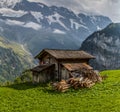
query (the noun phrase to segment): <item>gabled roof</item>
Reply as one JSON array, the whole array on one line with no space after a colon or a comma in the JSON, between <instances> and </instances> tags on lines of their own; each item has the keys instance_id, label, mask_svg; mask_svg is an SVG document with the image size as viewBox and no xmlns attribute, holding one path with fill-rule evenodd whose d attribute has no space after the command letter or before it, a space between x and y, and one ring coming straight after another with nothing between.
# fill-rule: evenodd
<instances>
[{"instance_id":1,"label":"gabled roof","mask_svg":"<svg viewBox=\"0 0 120 112\"><path fill-rule=\"evenodd\" d=\"M42 50L36 57L35 55L35 58L39 58L43 57L43 55L47 53L54 57L54 58L59 59L91 59L95 58L95 57L89 54L84 51L76 50L64 50L50 49L46 49Z\"/></svg>"},{"instance_id":2,"label":"gabled roof","mask_svg":"<svg viewBox=\"0 0 120 112\"><path fill-rule=\"evenodd\" d=\"M66 69L70 71L74 71L84 69L89 69L89 70L93 69L91 66L85 63L65 63L63 64L62 64Z\"/></svg>"}]
</instances>

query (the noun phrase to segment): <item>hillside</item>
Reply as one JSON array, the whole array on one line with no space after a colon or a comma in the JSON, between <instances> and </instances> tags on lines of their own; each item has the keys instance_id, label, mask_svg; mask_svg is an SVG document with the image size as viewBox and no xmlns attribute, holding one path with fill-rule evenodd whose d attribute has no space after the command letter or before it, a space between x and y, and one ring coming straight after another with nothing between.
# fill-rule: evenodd
<instances>
[{"instance_id":1,"label":"hillside","mask_svg":"<svg viewBox=\"0 0 120 112\"><path fill-rule=\"evenodd\" d=\"M120 81L119 73L120 75L120 70L114 70L110 71L104 71L100 73L104 75L106 74L109 77L101 83L96 85L92 88L91 89L71 90L69 92L65 93L59 93L52 91L48 84L46 87L45 85L39 86L41 85L36 86L29 83L30 84L22 84L14 85L6 87L0 87L0 111L3 112L29 112L56 112L54 111L61 112L78 112L76 111L83 112L119 112L120 102L120 91L119 87Z\"/></svg>"},{"instance_id":2,"label":"hillside","mask_svg":"<svg viewBox=\"0 0 120 112\"><path fill-rule=\"evenodd\" d=\"M84 50L89 53L95 56L97 58L91 62L92 66L96 69L102 70L109 69L119 69L120 67L120 59L119 61L120 57L120 23L113 23L109 25L104 29L99 31L98 31L89 36L82 44L80 49Z\"/></svg>"},{"instance_id":3,"label":"hillside","mask_svg":"<svg viewBox=\"0 0 120 112\"><path fill-rule=\"evenodd\" d=\"M21 72L25 69L32 67L34 64L33 65L33 60L31 54L26 50L25 50L24 46L21 46L20 44L12 42L8 40L1 37L0 38L0 82L3 81L1 82L8 80L14 80L15 77L19 75L20 75Z\"/></svg>"}]
</instances>

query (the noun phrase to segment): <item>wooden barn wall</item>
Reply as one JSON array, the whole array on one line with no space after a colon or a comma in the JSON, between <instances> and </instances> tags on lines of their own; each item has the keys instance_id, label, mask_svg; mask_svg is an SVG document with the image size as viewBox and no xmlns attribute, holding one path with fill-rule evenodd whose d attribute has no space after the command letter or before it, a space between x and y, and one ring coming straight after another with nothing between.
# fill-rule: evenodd
<instances>
[{"instance_id":1,"label":"wooden barn wall","mask_svg":"<svg viewBox=\"0 0 120 112\"><path fill-rule=\"evenodd\" d=\"M55 79L54 70L54 66L53 68L47 69L39 73L35 72L33 74L33 83L45 83L50 81L54 81Z\"/></svg>"},{"instance_id":2,"label":"wooden barn wall","mask_svg":"<svg viewBox=\"0 0 120 112\"><path fill-rule=\"evenodd\" d=\"M62 79L67 80L70 76L69 77L70 72L68 70L63 67L61 69L61 81Z\"/></svg>"},{"instance_id":3,"label":"wooden barn wall","mask_svg":"<svg viewBox=\"0 0 120 112\"><path fill-rule=\"evenodd\" d=\"M54 64L56 61L56 59L52 56L48 54L45 54L44 57L43 56L40 60L39 58L39 63L40 65L45 64Z\"/></svg>"},{"instance_id":4,"label":"wooden barn wall","mask_svg":"<svg viewBox=\"0 0 120 112\"><path fill-rule=\"evenodd\" d=\"M33 72L32 75L33 79L32 77L33 80L31 81L34 83L39 83L38 73L37 72Z\"/></svg>"},{"instance_id":5,"label":"wooden barn wall","mask_svg":"<svg viewBox=\"0 0 120 112\"><path fill-rule=\"evenodd\" d=\"M45 64L55 64L54 74L55 76L56 81L58 78L58 68L59 70L58 66L58 62L54 57L49 54L44 54L44 56L40 59L39 60L40 65Z\"/></svg>"}]
</instances>

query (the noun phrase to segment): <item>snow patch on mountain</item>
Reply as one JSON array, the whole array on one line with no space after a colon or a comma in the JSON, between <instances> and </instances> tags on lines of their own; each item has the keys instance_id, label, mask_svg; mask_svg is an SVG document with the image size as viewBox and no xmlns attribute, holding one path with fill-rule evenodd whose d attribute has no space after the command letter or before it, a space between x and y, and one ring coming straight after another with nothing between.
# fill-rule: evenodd
<instances>
[{"instance_id":1,"label":"snow patch on mountain","mask_svg":"<svg viewBox=\"0 0 120 112\"><path fill-rule=\"evenodd\" d=\"M48 21L50 25L53 23L58 23L64 28L66 29L64 30L70 30L64 25L66 24L62 23L63 22L59 19L63 18L64 18L64 17L57 13L53 14L55 15L51 15L47 17Z\"/></svg>"},{"instance_id":2,"label":"snow patch on mountain","mask_svg":"<svg viewBox=\"0 0 120 112\"><path fill-rule=\"evenodd\" d=\"M54 33L59 34L67 34L65 32L58 29L56 29L52 32Z\"/></svg>"},{"instance_id":3,"label":"snow patch on mountain","mask_svg":"<svg viewBox=\"0 0 120 112\"><path fill-rule=\"evenodd\" d=\"M11 20L7 19L6 24L13 26L17 25L22 27L31 28L35 30L38 30L42 27L38 24L33 22L27 22L27 23L19 21L13 20Z\"/></svg>"},{"instance_id":4,"label":"snow patch on mountain","mask_svg":"<svg viewBox=\"0 0 120 112\"><path fill-rule=\"evenodd\" d=\"M0 0L0 7L4 8L2 7L7 8L9 7L14 8L14 7L16 4L17 3L21 2L23 0Z\"/></svg>"},{"instance_id":5,"label":"snow patch on mountain","mask_svg":"<svg viewBox=\"0 0 120 112\"><path fill-rule=\"evenodd\" d=\"M44 4L39 3L38 5L42 8L44 8Z\"/></svg>"},{"instance_id":6,"label":"snow patch on mountain","mask_svg":"<svg viewBox=\"0 0 120 112\"><path fill-rule=\"evenodd\" d=\"M25 24L24 27L29 28L31 28L35 30L38 30L42 27L38 24L33 22L29 22Z\"/></svg>"},{"instance_id":7,"label":"snow patch on mountain","mask_svg":"<svg viewBox=\"0 0 120 112\"><path fill-rule=\"evenodd\" d=\"M100 30L103 29L98 26L97 27L97 30Z\"/></svg>"},{"instance_id":8,"label":"snow patch on mountain","mask_svg":"<svg viewBox=\"0 0 120 112\"><path fill-rule=\"evenodd\" d=\"M23 26L24 24L24 22L19 21L15 20L11 20L7 19L6 22L6 24L14 26L16 25Z\"/></svg>"},{"instance_id":9,"label":"snow patch on mountain","mask_svg":"<svg viewBox=\"0 0 120 112\"><path fill-rule=\"evenodd\" d=\"M43 18L43 16L41 12L35 12L31 11L31 13L39 23L41 18L42 20Z\"/></svg>"},{"instance_id":10,"label":"snow patch on mountain","mask_svg":"<svg viewBox=\"0 0 120 112\"><path fill-rule=\"evenodd\" d=\"M72 19L70 19L71 24L71 28L74 29L78 30L81 26L82 27L86 29L89 29L83 25L76 22Z\"/></svg>"},{"instance_id":11,"label":"snow patch on mountain","mask_svg":"<svg viewBox=\"0 0 120 112\"><path fill-rule=\"evenodd\" d=\"M97 18L94 16L90 16L91 20L96 21L97 21Z\"/></svg>"},{"instance_id":12,"label":"snow patch on mountain","mask_svg":"<svg viewBox=\"0 0 120 112\"><path fill-rule=\"evenodd\" d=\"M17 11L7 8L1 8L0 10L0 14L2 14L2 16L11 17L20 17L28 13L21 10Z\"/></svg>"}]
</instances>

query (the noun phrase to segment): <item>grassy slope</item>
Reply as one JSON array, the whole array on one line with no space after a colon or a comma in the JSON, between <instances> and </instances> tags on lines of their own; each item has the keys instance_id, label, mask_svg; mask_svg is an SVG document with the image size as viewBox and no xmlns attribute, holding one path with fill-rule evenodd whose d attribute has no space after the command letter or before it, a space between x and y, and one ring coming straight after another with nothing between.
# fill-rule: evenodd
<instances>
[{"instance_id":1,"label":"grassy slope","mask_svg":"<svg viewBox=\"0 0 120 112\"><path fill-rule=\"evenodd\" d=\"M32 68L34 65L33 58L31 54L26 50L25 46L21 45L21 44L10 41L2 37L0 37L0 52L1 50L2 54L0 54L0 63L1 64L0 67L0 82L3 82L7 80L14 80L14 78L18 75L23 71L24 71L24 69ZM12 67L15 66L15 69ZM6 60L3 60L3 59L4 59L5 56L5 59ZM2 60L4 61L1 62L1 59ZM13 64L12 62L13 60Z\"/></svg>"},{"instance_id":2,"label":"grassy slope","mask_svg":"<svg viewBox=\"0 0 120 112\"><path fill-rule=\"evenodd\" d=\"M101 83L97 85L90 89L74 90L70 90L69 92L65 93L60 93L54 92L50 89L49 85L48 87L34 86L31 84L29 85L25 84L15 85L8 87L1 87L0 90L0 112L47 112L119 112L120 102L120 70L115 70L117 71L105 71L100 74L107 74L108 76L108 78Z\"/></svg>"},{"instance_id":3,"label":"grassy slope","mask_svg":"<svg viewBox=\"0 0 120 112\"><path fill-rule=\"evenodd\" d=\"M33 62L31 55L30 56L29 52L22 48L22 45L14 42L9 41L6 39L2 39L4 38L0 37L0 46L4 48L10 49L11 48L20 58L22 63L22 59L23 60L29 63L33 63L32 60Z\"/></svg>"}]
</instances>

